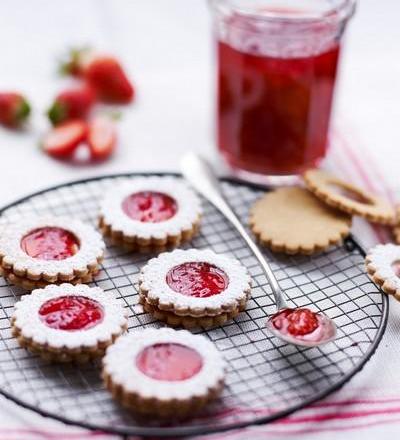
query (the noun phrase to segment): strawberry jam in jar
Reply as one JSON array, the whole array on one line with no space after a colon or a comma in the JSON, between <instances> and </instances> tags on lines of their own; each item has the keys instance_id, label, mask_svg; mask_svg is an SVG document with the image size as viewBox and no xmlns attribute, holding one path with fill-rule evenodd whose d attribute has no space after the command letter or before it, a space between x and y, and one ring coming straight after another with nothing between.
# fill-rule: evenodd
<instances>
[{"instance_id":1,"label":"strawberry jam in jar","mask_svg":"<svg viewBox=\"0 0 400 440\"><path fill-rule=\"evenodd\" d=\"M217 87L217 140L219 151L235 173L246 180L264 182L266 176L294 176L319 163L326 153L329 124L342 35L347 21L354 12L355 4L353 0L211 0L217 44L218 74Z\"/></svg>"}]
</instances>

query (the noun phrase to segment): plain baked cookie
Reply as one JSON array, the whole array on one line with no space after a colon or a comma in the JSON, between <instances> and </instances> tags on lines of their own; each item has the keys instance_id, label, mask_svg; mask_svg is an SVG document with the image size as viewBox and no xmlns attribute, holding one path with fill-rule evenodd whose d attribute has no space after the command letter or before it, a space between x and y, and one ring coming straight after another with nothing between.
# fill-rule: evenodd
<instances>
[{"instance_id":1,"label":"plain baked cookie","mask_svg":"<svg viewBox=\"0 0 400 440\"><path fill-rule=\"evenodd\" d=\"M349 214L363 217L372 222L384 224L394 224L395 218L395 213L393 208L385 201L378 197L374 196L360 188L350 184L324 171L314 169L306 172L303 177L307 188L321 200L331 206Z\"/></svg>"},{"instance_id":2,"label":"plain baked cookie","mask_svg":"<svg viewBox=\"0 0 400 440\"><path fill-rule=\"evenodd\" d=\"M349 234L351 225L351 216L331 208L320 201L307 190L299 187L284 187L271 192L267 193L252 206L250 214L250 227L260 242L274 251L290 254L311 254L324 250L330 246L338 243Z\"/></svg>"}]
</instances>

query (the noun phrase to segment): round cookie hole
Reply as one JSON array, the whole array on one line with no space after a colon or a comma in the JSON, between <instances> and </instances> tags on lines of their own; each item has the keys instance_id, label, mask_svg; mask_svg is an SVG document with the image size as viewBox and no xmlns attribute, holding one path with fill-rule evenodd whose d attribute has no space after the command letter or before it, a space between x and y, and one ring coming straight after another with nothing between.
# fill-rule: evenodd
<instances>
[{"instance_id":1,"label":"round cookie hole","mask_svg":"<svg viewBox=\"0 0 400 440\"><path fill-rule=\"evenodd\" d=\"M101 304L95 300L84 296L74 295L69 295L50 299L43 303L38 312L41 321L48 327L53 329L70 331L87 330L94 327L103 321L104 317L104 310Z\"/></svg>"},{"instance_id":2,"label":"round cookie hole","mask_svg":"<svg viewBox=\"0 0 400 440\"><path fill-rule=\"evenodd\" d=\"M169 270L166 276L166 282L171 289L180 294L193 297L204 298L220 294L222 292L229 286L229 279L226 273L216 266L205 262L186 262L173 267Z\"/></svg>"},{"instance_id":3,"label":"round cookie hole","mask_svg":"<svg viewBox=\"0 0 400 440\"><path fill-rule=\"evenodd\" d=\"M157 380L174 382L187 380L199 373L203 366L203 360L201 355L194 349L181 344L173 343L158 343L145 348L136 356L136 366L144 375Z\"/></svg>"},{"instance_id":4,"label":"round cookie hole","mask_svg":"<svg viewBox=\"0 0 400 440\"><path fill-rule=\"evenodd\" d=\"M400 278L400 260L395 260L391 265L391 267L394 272L396 276Z\"/></svg>"},{"instance_id":5,"label":"round cookie hole","mask_svg":"<svg viewBox=\"0 0 400 440\"><path fill-rule=\"evenodd\" d=\"M368 205L373 205L374 203L373 201L366 196L361 192L356 191L358 190L353 189L340 185L334 183L330 183L328 186L330 190L331 190L336 194L344 197L352 201L363 204Z\"/></svg>"},{"instance_id":6,"label":"round cookie hole","mask_svg":"<svg viewBox=\"0 0 400 440\"><path fill-rule=\"evenodd\" d=\"M141 191L130 195L125 198L122 203L122 210L131 219L146 223L159 223L170 219L176 214L178 207L176 200L170 196L161 192L147 191Z\"/></svg>"},{"instance_id":7,"label":"round cookie hole","mask_svg":"<svg viewBox=\"0 0 400 440\"><path fill-rule=\"evenodd\" d=\"M22 237L20 244L21 248L29 257L41 260L63 260L73 256L77 253L80 247L80 243L77 237L71 232L62 228L46 226L32 230Z\"/></svg>"}]
</instances>

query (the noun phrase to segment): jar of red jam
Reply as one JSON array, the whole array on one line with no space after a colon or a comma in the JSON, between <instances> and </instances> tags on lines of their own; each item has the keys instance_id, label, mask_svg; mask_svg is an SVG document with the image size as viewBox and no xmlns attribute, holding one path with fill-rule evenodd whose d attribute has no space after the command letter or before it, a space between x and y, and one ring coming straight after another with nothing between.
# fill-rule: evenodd
<instances>
[{"instance_id":1,"label":"jar of red jam","mask_svg":"<svg viewBox=\"0 0 400 440\"><path fill-rule=\"evenodd\" d=\"M217 140L219 151L238 177L259 182L265 181L265 176L287 176L298 175L308 168L316 166L326 154L328 133L341 39L347 22L354 12L356 0L211 0L217 46L218 71L217 88Z\"/></svg>"}]
</instances>

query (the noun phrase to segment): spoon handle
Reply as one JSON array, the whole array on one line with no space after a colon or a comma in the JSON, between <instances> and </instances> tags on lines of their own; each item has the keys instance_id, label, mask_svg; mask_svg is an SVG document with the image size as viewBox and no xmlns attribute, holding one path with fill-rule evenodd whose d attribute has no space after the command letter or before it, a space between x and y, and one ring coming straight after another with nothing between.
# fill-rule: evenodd
<instances>
[{"instance_id":1,"label":"spoon handle","mask_svg":"<svg viewBox=\"0 0 400 440\"><path fill-rule=\"evenodd\" d=\"M259 249L242 224L222 195L219 182L209 163L195 153L191 152L182 157L181 168L183 176L191 183L194 188L214 205L230 222L236 229L247 244L263 268L273 292L277 309L279 310L287 307L284 295L275 276L270 266Z\"/></svg>"}]
</instances>

